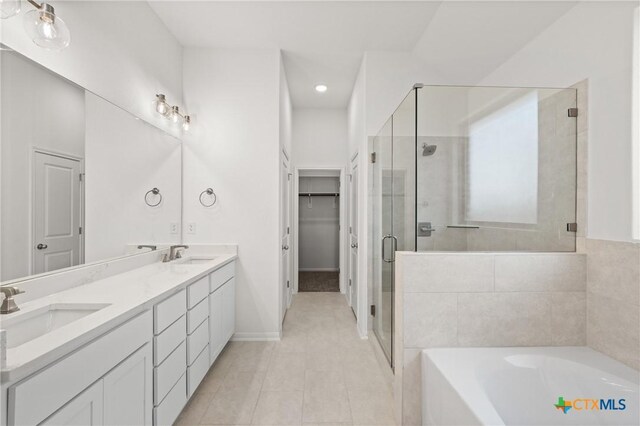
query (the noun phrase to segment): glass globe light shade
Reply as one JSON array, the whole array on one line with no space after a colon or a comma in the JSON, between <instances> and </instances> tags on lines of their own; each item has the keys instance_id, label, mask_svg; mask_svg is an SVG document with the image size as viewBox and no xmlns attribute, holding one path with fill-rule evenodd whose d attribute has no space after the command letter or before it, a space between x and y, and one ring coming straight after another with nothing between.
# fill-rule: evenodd
<instances>
[{"instance_id":1,"label":"glass globe light shade","mask_svg":"<svg viewBox=\"0 0 640 426\"><path fill-rule=\"evenodd\" d=\"M181 115L179 111L179 107L175 106L173 106L170 118L173 123L178 123L181 117Z\"/></svg>"},{"instance_id":2,"label":"glass globe light shade","mask_svg":"<svg viewBox=\"0 0 640 426\"><path fill-rule=\"evenodd\" d=\"M0 19L6 19L16 15L20 12L21 8L21 4L20 0L0 0Z\"/></svg>"},{"instance_id":3,"label":"glass globe light shade","mask_svg":"<svg viewBox=\"0 0 640 426\"><path fill-rule=\"evenodd\" d=\"M67 47L70 42L70 33L66 25L63 20L55 15L53 7L45 3L43 3L40 9L31 10L25 14L24 21L24 26L27 33L34 43L39 46L49 50L61 50Z\"/></svg>"},{"instance_id":4,"label":"glass globe light shade","mask_svg":"<svg viewBox=\"0 0 640 426\"><path fill-rule=\"evenodd\" d=\"M170 107L167 103L166 100L165 95L161 94L157 94L159 95L156 95L156 111L162 115L167 116L170 111Z\"/></svg>"}]
</instances>

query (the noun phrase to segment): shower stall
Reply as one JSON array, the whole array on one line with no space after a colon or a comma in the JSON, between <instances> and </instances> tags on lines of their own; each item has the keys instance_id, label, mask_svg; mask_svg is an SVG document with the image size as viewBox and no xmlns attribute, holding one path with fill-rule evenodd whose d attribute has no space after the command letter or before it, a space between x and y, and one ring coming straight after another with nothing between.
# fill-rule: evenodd
<instances>
[{"instance_id":1,"label":"shower stall","mask_svg":"<svg viewBox=\"0 0 640 426\"><path fill-rule=\"evenodd\" d=\"M393 325L395 251L434 251L443 252L484 251L573 252L576 247L576 208L577 94L575 89L429 86L416 84L376 136L369 138L369 232L373 315L373 331L393 367Z\"/></svg>"}]
</instances>

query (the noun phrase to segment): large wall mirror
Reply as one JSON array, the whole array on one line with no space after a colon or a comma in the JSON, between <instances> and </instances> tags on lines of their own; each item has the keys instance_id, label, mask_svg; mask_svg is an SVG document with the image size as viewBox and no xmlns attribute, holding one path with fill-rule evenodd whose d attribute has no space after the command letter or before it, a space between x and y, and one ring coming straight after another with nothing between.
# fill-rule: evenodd
<instances>
[{"instance_id":1,"label":"large wall mirror","mask_svg":"<svg viewBox=\"0 0 640 426\"><path fill-rule=\"evenodd\" d=\"M138 245L179 243L181 239L181 141L169 134L58 75L14 51L6 48L0 51L1 81L1 181L0 282L5 282L125 255L140 253Z\"/></svg>"}]
</instances>

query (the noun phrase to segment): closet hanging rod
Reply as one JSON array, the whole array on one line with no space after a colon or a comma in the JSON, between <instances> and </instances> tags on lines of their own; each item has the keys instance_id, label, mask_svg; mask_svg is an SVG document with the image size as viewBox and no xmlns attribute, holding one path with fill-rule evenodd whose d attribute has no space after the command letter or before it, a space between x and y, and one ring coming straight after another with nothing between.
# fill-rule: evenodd
<instances>
[{"instance_id":1,"label":"closet hanging rod","mask_svg":"<svg viewBox=\"0 0 640 426\"><path fill-rule=\"evenodd\" d=\"M299 196L331 196L336 197L340 195L339 193L319 192L315 193L299 193Z\"/></svg>"}]
</instances>

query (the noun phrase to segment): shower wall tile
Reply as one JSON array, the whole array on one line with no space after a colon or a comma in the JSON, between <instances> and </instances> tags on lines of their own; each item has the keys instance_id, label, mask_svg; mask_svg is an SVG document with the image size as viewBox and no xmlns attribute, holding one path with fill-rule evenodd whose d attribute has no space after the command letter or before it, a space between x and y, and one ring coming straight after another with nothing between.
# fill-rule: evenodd
<instances>
[{"instance_id":1,"label":"shower wall tile","mask_svg":"<svg viewBox=\"0 0 640 426\"><path fill-rule=\"evenodd\" d=\"M586 255L551 253L553 254L529 254L497 255L495 261L495 291L586 291Z\"/></svg>"},{"instance_id":2,"label":"shower wall tile","mask_svg":"<svg viewBox=\"0 0 640 426\"><path fill-rule=\"evenodd\" d=\"M636 243L586 239L587 259L587 306L587 345L608 355L636 369L640 369L640 244Z\"/></svg>"},{"instance_id":3,"label":"shower wall tile","mask_svg":"<svg viewBox=\"0 0 640 426\"><path fill-rule=\"evenodd\" d=\"M584 131L577 134L577 165L576 188L576 222L578 226L576 234L577 237L586 237L587 233L587 199L588 177L587 173L588 161L588 131Z\"/></svg>"},{"instance_id":4,"label":"shower wall tile","mask_svg":"<svg viewBox=\"0 0 640 426\"><path fill-rule=\"evenodd\" d=\"M551 343L551 299L544 293L488 293L486 294L460 294L458 301L458 346L524 346L547 345Z\"/></svg>"},{"instance_id":5,"label":"shower wall tile","mask_svg":"<svg viewBox=\"0 0 640 426\"><path fill-rule=\"evenodd\" d=\"M494 257L481 254L430 254L426 256L418 254L408 256L405 261L405 291L409 293L420 292L481 292L493 290L494 272Z\"/></svg>"},{"instance_id":6,"label":"shower wall tile","mask_svg":"<svg viewBox=\"0 0 640 426\"><path fill-rule=\"evenodd\" d=\"M593 294L589 291L588 296L587 345L633 368L640 370L640 307L631 304L627 304L606 296Z\"/></svg>"},{"instance_id":7,"label":"shower wall tile","mask_svg":"<svg viewBox=\"0 0 640 426\"><path fill-rule=\"evenodd\" d=\"M587 265L588 281L588 290L595 295L602 295L626 303L640 306L640 244L628 242L620 242L601 240L587 239L587 246L588 261Z\"/></svg>"},{"instance_id":8,"label":"shower wall tile","mask_svg":"<svg viewBox=\"0 0 640 426\"><path fill-rule=\"evenodd\" d=\"M551 294L551 346L581 346L586 345L586 303L587 297L584 291L576 292L555 292Z\"/></svg>"},{"instance_id":9,"label":"shower wall tile","mask_svg":"<svg viewBox=\"0 0 640 426\"><path fill-rule=\"evenodd\" d=\"M425 347L448 347L457 345L457 295L453 293L416 293L404 298L404 341L406 347L420 348Z\"/></svg>"},{"instance_id":10,"label":"shower wall tile","mask_svg":"<svg viewBox=\"0 0 640 426\"><path fill-rule=\"evenodd\" d=\"M402 421L398 424L407 425L418 425L422 424L421 420L422 394L421 377L422 379L421 356L421 351L417 349L407 349L404 353L403 359L404 370L402 388Z\"/></svg>"}]
</instances>

